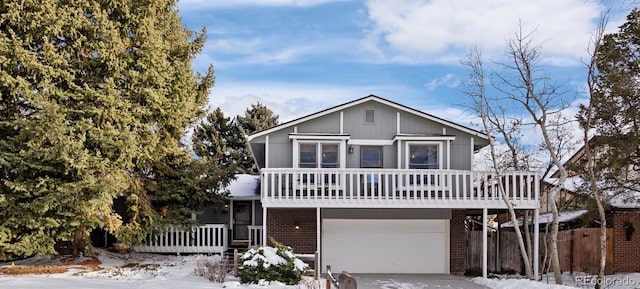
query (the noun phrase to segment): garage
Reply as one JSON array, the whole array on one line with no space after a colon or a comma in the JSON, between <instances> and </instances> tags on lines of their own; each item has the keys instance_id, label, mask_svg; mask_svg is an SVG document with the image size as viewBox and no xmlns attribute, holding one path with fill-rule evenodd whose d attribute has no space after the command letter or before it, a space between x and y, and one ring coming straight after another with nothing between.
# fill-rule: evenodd
<instances>
[{"instance_id":1,"label":"garage","mask_svg":"<svg viewBox=\"0 0 640 289\"><path fill-rule=\"evenodd\" d=\"M352 273L448 273L449 263L449 220L436 219L322 219L322 266L331 265L334 272L348 271Z\"/></svg>"}]
</instances>

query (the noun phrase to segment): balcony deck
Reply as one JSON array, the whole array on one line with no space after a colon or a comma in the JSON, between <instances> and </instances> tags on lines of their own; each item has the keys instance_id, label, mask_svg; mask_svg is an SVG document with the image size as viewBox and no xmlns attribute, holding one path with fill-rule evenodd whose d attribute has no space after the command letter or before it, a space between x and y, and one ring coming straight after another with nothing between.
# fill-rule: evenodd
<instances>
[{"instance_id":1,"label":"balcony deck","mask_svg":"<svg viewBox=\"0 0 640 289\"><path fill-rule=\"evenodd\" d=\"M264 207L364 208L456 208L479 209L483 208L504 209L506 205L499 188L501 182L507 199L516 209L534 209L539 207L539 178L534 172L506 172L500 175L500 183L496 174L491 172L456 170L419 170L397 169L311 169L270 168L261 170L261 199Z\"/></svg>"}]
</instances>

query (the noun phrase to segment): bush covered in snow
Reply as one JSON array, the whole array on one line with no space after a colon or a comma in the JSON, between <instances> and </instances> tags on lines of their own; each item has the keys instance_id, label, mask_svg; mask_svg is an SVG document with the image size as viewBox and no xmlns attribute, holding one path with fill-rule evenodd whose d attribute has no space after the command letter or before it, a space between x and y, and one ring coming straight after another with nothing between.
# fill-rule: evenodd
<instances>
[{"instance_id":1,"label":"bush covered in snow","mask_svg":"<svg viewBox=\"0 0 640 289\"><path fill-rule=\"evenodd\" d=\"M262 247L251 249L242 255L240 259L240 266L238 270L238 276L242 283L257 283L261 280L272 281L277 281L285 283L289 285L294 285L299 283L304 272L308 265L299 259L295 257L291 248L277 243L275 247Z\"/></svg>"}]
</instances>

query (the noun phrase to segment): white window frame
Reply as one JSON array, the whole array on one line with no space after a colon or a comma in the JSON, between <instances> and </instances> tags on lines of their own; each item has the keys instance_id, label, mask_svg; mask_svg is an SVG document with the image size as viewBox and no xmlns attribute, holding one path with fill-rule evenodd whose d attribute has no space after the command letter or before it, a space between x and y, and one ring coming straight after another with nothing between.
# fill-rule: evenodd
<instances>
[{"instance_id":1,"label":"white window frame","mask_svg":"<svg viewBox=\"0 0 640 289\"><path fill-rule=\"evenodd\" d=\"M338 164L337 168L346 168L346 155L345 151L346 145L346 140L294 140L293 147L293 168L300 168L300 144L315 144L316 148L316 168L322 168L322 144L338 145Z\"/></svg>"},{"instance_id":2,"label":"white window frame","mask_svg":"<svg viewBox=\"0 0 640 289\"><path fill-rule=\"evenodd\" d=\"M434 141L406 141L405 144L405 168L409 170L410 160L410 146L413 145L435 145L437 146L438 156L438 168L434 170L442 170L443 168L443 158L444 160L443 154L444 156L443 149L443 144L442 142Z\"/></svg>"}]
</instances>

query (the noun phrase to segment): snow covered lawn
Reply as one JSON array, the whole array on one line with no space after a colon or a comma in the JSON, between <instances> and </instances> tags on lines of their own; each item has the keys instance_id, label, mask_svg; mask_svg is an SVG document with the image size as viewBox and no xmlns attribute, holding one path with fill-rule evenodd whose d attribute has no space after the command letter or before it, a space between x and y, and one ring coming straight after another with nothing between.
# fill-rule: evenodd
<instances>
[{"instance_id":1,"label":"snow covered lawn","mask_svg":"<svg viewBox=\"0 0 640 289\"><path fill-rule=\"evenodd\" d=\"M17 288L26 289L45 288L49 289L60 288L70 289L99 288L121 289L154 288L205 288L209 289L226 288L244 288L285 289L303 288L307 286L289 286L275 282L258 285L241 284L234 276L228 276L225 283L215 283L194 274L197 260L205 258L219 258L215 256L190 255L184 256L132 253L122 255L103 250L97 250L97 257L101 264L96 269L86 269L81 266L69 266L69 270L65 273L14 275L0 275L0 288ZM32 258L25 260L17 261L15 266L59 265L63 263L61 258ZM0 269L11 268L10 264L0 263ZM82 258L75 263L82 263Z\"/></svg>"},{"instance_id":2,"label":"snow covered lawn","mask_svg":"<svg viewBox=\"0 0 640 289\"><path fill-rule=\"evenodd\" d=\"M63 288L67 289L102 288L118 289L181 288L205 288L209 289L230 288L291 289L299 289L311 288L302 283L295 286L289 286L274 282L270 283L248 285L242 284L233 276L228 276L225 283L213 283L202 277L194 275L197 260L220 258L216 256L189 255L185 256L131 253L122 255L103 250L97 250L97 258L100 263L96 268L96 261L89 258L74 259L72 265L63 265L69 262L69 258L31 258L24 260L16 261L15 267L34 268L57 268L61 267L70 268L66 272L39 270L47 274L4 275L0 274L0 288L13 288L30 289L43 288L50 289ZM490 288L503 289L526 289L530 288L555 289L580 288L594 288L586 284L591 280L585 274L565 274L562 279L567 286L555 285L552 279L545 279L543 283L521 279L516 276L503 279L495 279L473 278L473 282ZM602 288L618 289L640 288L640 273L607 275L608 286ZM0 272L7 271L12 265L5 263L0 263ZM432 288L427 284L411 284L410 288ZM323 288L324 282L320 281L320 288Z\"/></svg>"}]
</instances>

